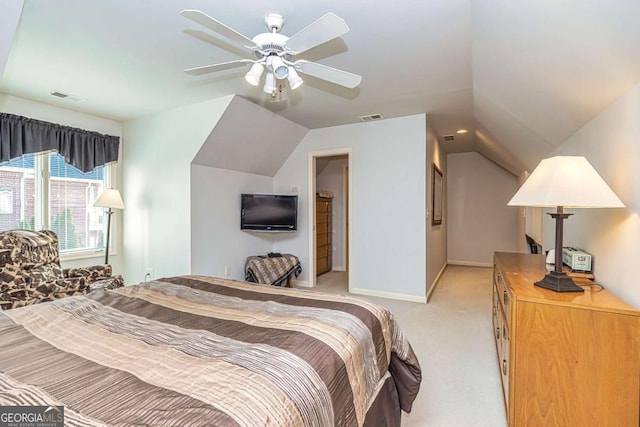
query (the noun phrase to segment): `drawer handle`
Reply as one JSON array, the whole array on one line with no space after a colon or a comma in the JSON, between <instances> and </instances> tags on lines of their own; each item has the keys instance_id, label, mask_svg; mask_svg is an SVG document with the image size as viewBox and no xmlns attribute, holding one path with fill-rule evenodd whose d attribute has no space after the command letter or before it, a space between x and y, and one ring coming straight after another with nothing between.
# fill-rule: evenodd
<instances>
[{"instance_id":1,"label":"drawer handle","mask_svg":"<svg viewBox=\"0 0 640 427\"><path fill-rule=\"evenodd\" d=\"M507 338L506 333L506 328L503 328L503 338L505 339Z\"/></svg>"},{"instance_id":2,"label":"drawer handle","mask_svg":"<svg viewBox=\"0 0 640 427\"><path fill-rule=\"evenodd\" d=\"M506 291L507 290L503 291L503 297L504 305L507 305L508 303L508 295Z\"/></svg>"},{"instance_id":3,"label":"drawer handle","mask_svg":"<svg viewBox=\"0 0 640 427\"><path fill-rule=\"evenodd\" d=\"M506 360L503 359L503 365L502 367L503 375L507 375L507 364Z\"/></svg>"},{"instance_id":4,"label":"drawer handle","mask_svg":"<svg viewBox=\"0 0 640 427\"><path fill-rule=\"evenodd\" d=\"M493 316L495 316L497 314L497 310L495 306L493 306L492 309Z\"/></svg>"},{"instance_id":5,"label":"drawer handle","mask_svg":"<svg viewBox=\"0 0 640 427\"><path fill-rule=\"evenodd\" d=\"M500 339L500 327L497 327L496 330L496 340Z\"/></svg>"}]
</instances>

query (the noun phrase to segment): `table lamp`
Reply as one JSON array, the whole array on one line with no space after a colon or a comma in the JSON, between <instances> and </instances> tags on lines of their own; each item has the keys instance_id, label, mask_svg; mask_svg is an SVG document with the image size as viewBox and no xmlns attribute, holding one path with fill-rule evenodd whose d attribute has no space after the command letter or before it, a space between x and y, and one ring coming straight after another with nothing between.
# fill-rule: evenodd
<instances>
[{"instance_id":1,"label":"table lamp","mask_svg":"<svg viewBox=\"0 0 640 427\"><path fill-rule=\"evenodd\" d=\"M605 182L585 157L577 156L557 156L542 160L529 177L509 202L508 206L545 207L556 207L556 213L548 213L556 222L555 251L555 265L554 270L550 272L540 281L534 285L557 292L584 292L582 288L574 283L572 279L562 271L563 221L571 215L564 212L564 208L615 208L626 207Z\"/></svg>"},{"instance_id":2,"label":"table lamp","mask_svg":"<svg viewBox=\"0 0 640 427\"><path fill-rule=\"evenodd\" d=\"M112 209L124 209L124 204L120 194L117 189L105 189L101 195L98 198L94 204L95 207L101 207L108 208L106 213L108 218L107 229L107 235L105 243L106 252L105 255L105 264L108 264L109 249L110 231L110 222L112 213Z\"/></svg>"}]
</instances>

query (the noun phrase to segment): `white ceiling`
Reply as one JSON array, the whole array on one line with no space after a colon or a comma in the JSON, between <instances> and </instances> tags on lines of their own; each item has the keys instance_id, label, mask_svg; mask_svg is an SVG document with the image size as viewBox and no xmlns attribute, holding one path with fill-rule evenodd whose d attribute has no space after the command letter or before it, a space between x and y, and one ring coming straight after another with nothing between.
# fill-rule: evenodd
<instances>
[{"instance_id":1,"label":"white ceiling","mask_svg":"<svg viewBox=\"0 0 640 427\"><path fill-rule=\"evenodd\" d=\"M540 159L640 80L640 2L632 0L521 0L400 0L393 3L369 0L306 2L291 0L254 1L192 0L26 0L0 85L2 92L122 121L161 110L236 93L308 129L356 122L361 115L380 113L387 118L427 112L438 136L455 133L460 127L471 130L465 135L456 135L455 143L444 143L448 152L476 150L515 173L534 167ZM306 53L303 57L364 76L360 87L352 91L309 77L284 103L269 103L259 88L250 87L243 79L244 68L196 77L182 73L185 68L239 59L205 29L179 15L184 8L199 9L249 37L264 31L263 15L273 11L286 17L282 32L290 36L330 10L345 19L352 31ZM48 95L53 89L88 99L79 103L59 100ZM13 31L2 25L0 39L6 43ZM6 0L18 10L22 0ZM0 42L0 66L4 61Z\"/></svg>"}]
</instances>

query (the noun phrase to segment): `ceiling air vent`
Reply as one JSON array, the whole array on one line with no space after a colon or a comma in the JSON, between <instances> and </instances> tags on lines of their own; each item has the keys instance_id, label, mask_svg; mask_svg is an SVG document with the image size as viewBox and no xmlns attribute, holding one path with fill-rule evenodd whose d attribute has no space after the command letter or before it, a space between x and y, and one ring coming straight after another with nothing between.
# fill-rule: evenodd
<instances>
[{"instance_id":1,"label":"ceiling air vent","mask_svg":"<svg viewBox=\"0 0 640 427\"><path fill-rule=\"evenodd\" d=\"M362 122L366 122L384 119L384 117L380 114L373 114L369 115L361 116L359 117Z\"/></svg>"},{"instance_id":2,"label":"ceiling air vent","mask_svg":"<svg viewBox=\"0 0 640 427\"><path fill-rule=\"evenodd\" d=\"M455 136L453 135L444 135L443 137L444 141L450 142L455 140Z\"/></svg>"},{"instance_id":3,"label":"ceiling air vent","mask_svg":"<svg viewBox=\"0 0 640 427\"><path fill-rule=\"evenodd\" d=\"M53 96L61 98L66 98L69 96L65 94L57 91L52 91L49 93Z\"/></svg>"},{"instance_id":4,"label":"ceiling air vent","mask_svg":"<svg viewBox=\"0 0 640 427\"><path fill-rule=\"evenodd\" d=\"M63 99L75 102L79 102L86 101L86 98L79 97L74 95L67 94L56 90L50 91L50 95Z\"/></svg>"}]
</instances>

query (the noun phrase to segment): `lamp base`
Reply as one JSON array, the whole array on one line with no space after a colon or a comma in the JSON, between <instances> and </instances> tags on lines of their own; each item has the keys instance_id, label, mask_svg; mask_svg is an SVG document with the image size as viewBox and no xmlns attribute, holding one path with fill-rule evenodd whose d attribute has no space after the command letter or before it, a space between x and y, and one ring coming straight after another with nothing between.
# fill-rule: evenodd
<instances>
[{"instance_id":1,"label":"lamp base","mask_svg":"<svg viewBox=\"0 0 640 427\"><path fill-rule=\"evenodd\" d=\"M535 282L535 286L541 287L555 292L584 292L584 289L574 283L574 282L569 276L562 272L550 271L540 282Z\"/></svg>"}]
</instances>

